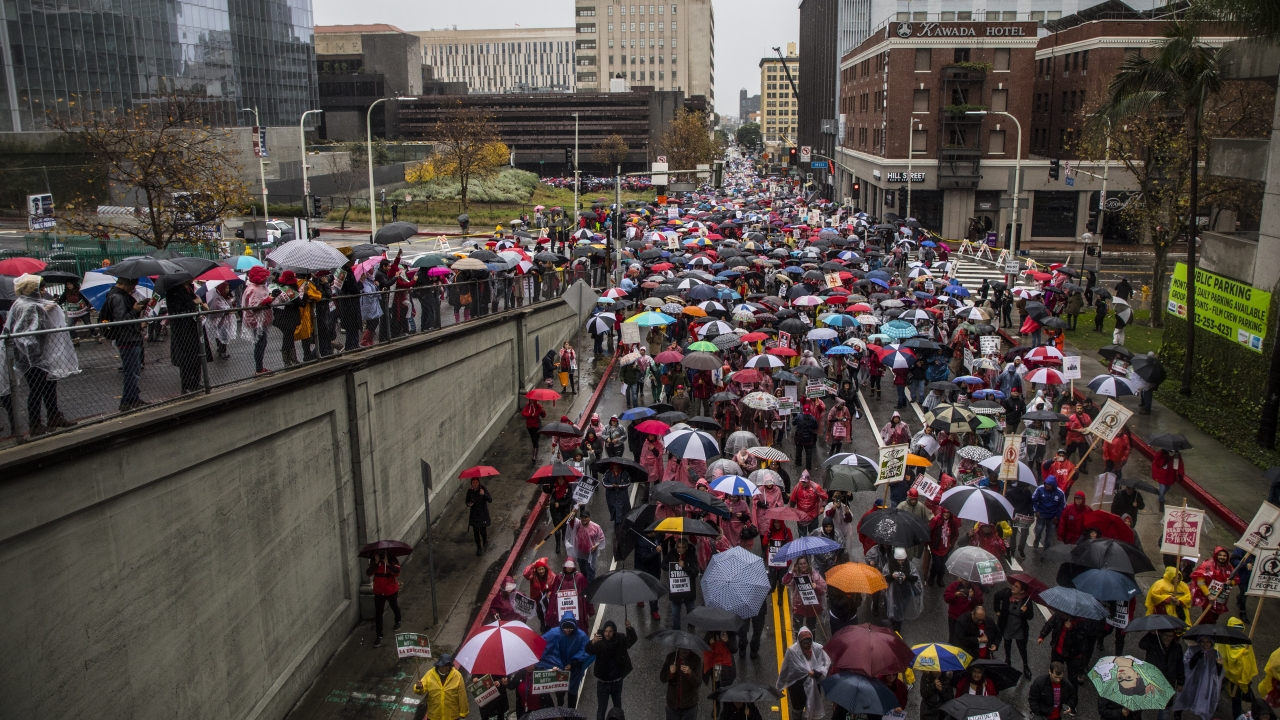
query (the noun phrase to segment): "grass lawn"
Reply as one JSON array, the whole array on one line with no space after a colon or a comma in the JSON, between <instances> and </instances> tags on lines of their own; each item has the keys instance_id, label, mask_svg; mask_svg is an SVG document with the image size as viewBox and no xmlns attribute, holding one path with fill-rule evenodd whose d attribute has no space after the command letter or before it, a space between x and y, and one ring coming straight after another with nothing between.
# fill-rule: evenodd
<instances>
[{"instance_id":1,"label":"grass lawn","mask_svg":"<svg viewBox=\"0 0 1280 720\"><path fill-rule=\"evenodd\" d=\"M1089 311L1080 316L1077 329L1066 331L1066 341L1096 358L1098 348L1111 344L1114 325L1114 316L1109 316L1105 322L1103 332L1099 333L1093 331L1093 312ZM1125 327L1126 339L1125 346L1136 354L1140 354L1159 350L1162 343L1163 328L1152 328L1146 324L1149 320L1150 310L1135 310L1133 322Z\"/></svg>"}]
</instances>

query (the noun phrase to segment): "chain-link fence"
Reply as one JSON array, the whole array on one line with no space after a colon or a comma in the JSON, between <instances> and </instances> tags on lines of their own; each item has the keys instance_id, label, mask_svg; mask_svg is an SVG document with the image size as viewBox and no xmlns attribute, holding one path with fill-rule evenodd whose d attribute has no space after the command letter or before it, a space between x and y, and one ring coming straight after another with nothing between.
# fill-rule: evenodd
<instances>
[{"instance_id":1,"label":"chain-link fence","mask_svg":"<svg viewBox=\"0 0 1280 720\"><path fill-rule=\"evenodd\" d=\"M95 312L68 318L54 301L42 299L38 304L20 297L9 311L0 345L0 402L4 410L0 442L13 442L117 415L192 393L207 393L219 387L475 320L494 313L555 300L579 277L569 272L443 284L432 284L373 293L328 297L312 302L276 300L271 306L239 307L239 291L226 300L234 309L168 314L167 308L146 317L118 322L96 322ZM601 277L580 277L598 288Z\"/></svg>"}]
</instances>

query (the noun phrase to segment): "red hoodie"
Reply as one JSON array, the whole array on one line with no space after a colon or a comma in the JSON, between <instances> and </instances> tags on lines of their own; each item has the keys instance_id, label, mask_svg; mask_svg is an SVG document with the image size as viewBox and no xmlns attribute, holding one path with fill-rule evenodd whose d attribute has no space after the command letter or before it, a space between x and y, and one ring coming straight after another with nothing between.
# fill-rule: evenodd
<instances>
[{"instance_id":1,"label":"red hoodie","mask_svg":"<svg viewBox=\"0 0 1280 720\"><path fill-rule=\"evenodd\" d=\"M1060 541L1067 544L1075 544L1084 532L1084 516L1091 508L1085 502L1085 494L1081 491L1076 491L1073 497L1073 502L1066 507L1058 521L1058 536Z\"/></svg>"}]
</instances>

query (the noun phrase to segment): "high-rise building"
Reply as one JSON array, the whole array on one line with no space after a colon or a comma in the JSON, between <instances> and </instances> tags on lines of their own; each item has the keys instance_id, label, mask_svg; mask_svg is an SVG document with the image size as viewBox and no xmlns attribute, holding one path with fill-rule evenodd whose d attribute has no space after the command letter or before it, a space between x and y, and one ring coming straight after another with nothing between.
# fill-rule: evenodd
<instances>
[{"instance_id":1,"label":"high-rise building","mask_svg":"<svg viewBox=\"0 0 1280 720\"><path fill-rule=\"evenodd\" d=\"M775 56L766 56L760 60L760 123L766 151L775 154L789 147L797 147L798 98L795 91L801 86L800 63L796 43L787 43L785 59Z\"/></svg>"},{"instance_id":2,"label":"high-rise building","mask_svg":"<svg viewBox=\"0 0 1280 720\"><path fill-rule=\"evenodd\" d=\"M636 5L606 4L605 0L576 0L575 10L577 61L577 88L584 91L608 91L608 80L621 74L631 86L652 86L659 90L683 90L687 96L704 95L708 100L708 106L714 109L714 14L711 0L681 0L664 4Z\"/></svg>"},{"instance_id":3,"label":"high-rise building","mask_svg":"<svg viewBox=\"0 0 1280 720\"><path fill-rule=\"evenodd\" d=\"M749 95L747 88L741 88L739 96L739 119L741 123L751 122L750 118L753 114L757 114L760 108L760 95Z\"/></svg>"},{"instance_id":4,"label":"high-rise building","mask_svg":"<svg viewBox=\"0 0 1280 720\"><path fill-rule=\"evenodd\" d=\"M423 63L433 67L435 80L447 82L466 82L471 93L533 92L542 91L571 92L580 86L575 80L575 64L582 59L575 50L575 30L567 28L521 28L465 30L450 29L419 31L414 32L421 40Z\"/></svg>"},{"instance_id":5,"label":"high-rise building","mask_svg":"<svg viewBox=\"0 0 1280 720\"><path fill-rule=\"evenodd\" d=\"M996 22L1035 21L1042 29L1044 24L1103 3L1109 0L1033 0L1029 3L1010 0L953 0L924 2L907 0L838 0L839 4L837 23L839 52L842 57L863 42L874 32L883 30L887 22L934 22L977 21Z\"/></svg>"},{"instance_id":6,"label":"high-rise building","mask_svg":"<svg viewBox=\"0 0 1280 720\"><path fill-rule=\"evenodd\" d=\"M199 93L207 98L210 121L222 125L253 124L253 117L240 109L257 107L261 125L297 125L301 113L315 107L317 95L311 0L274 0L214 2L143 0L94 3L50 3L33 0L10 0L0 4L0 131L29 131L49 128L50 116L132 107L170 90Z\"/></svg>"},{"instance_id":7,"label":"high-rise building","mask_svg":"<svg viewBox=\"0 0 1280 720\"><path fill-rule=\"evenodd\" d=\"M836 103L838 92L838 11L840 0L801 0L799 31L800 68L806 80L799 97L797 141L801 147L810 146L814 155L811 160L834 159L837 128ZM816 182L828 198L834 173L811 168Z\"/></svg>"}]
</instances>

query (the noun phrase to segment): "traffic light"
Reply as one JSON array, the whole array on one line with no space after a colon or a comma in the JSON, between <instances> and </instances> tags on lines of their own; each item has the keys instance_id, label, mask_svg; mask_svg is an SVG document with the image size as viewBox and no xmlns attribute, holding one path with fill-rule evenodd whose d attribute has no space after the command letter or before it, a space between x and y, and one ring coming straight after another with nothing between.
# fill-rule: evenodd
<instances>
[{"instance_id":1,"label":"traffic light","mask_svg":"<svg viewBox=\"0 0 1280 720\"><path fill-rule=\"evenodd\" d=\"M1096 209L1094 209L1089 211L1086 223L1086 230L1092 233L1097 231L1097 220L1098 214Z\"/></svg>"},{"instance_id":2,"label":"traffic light","mask_svg":"<svg viewBox=\"0 0 1280 720\"><path fill-rule=\"evenodd\" d=\"M321 205L321 198L318 196L312 196L312 203L313 217L321 217L322 206Z\"/></svg>"},{"instance_id":3,"label":"traffic light","mask_svg":"<svg viewBox=\"0 0 1280 720\"><path fill-rule=\"evenodd\" d=\"M796 166L798 162L798 149L793 147L788 149L788 165L792 166Z\"/></svg>"},{"instance_id":4,"label":"traffic light","mask_svg":"<svg viewBox=\"0 0 1280 720\"><path fill-rule=\"evenodd\" d=\"M573 149L566 146L565 151L565 163L568 165L573 165Z\"/></svg>"},{"instance_id":5,"label":"traffic light","mask_svg":"<svg viewBox=\"0 0 1280 720\"><path fill-rule=\"evenodd\" d=\"M856 182L854 182L852 186L852 191L856 194L860 192L860 183Z\"/></svg>"},{"instance_id":6,"label":"traffic light","mask_svg":"<svg viewBox=\"0 0 1280 720\"><path fill-rule=\"evenodd\" d=\"M1058 180L1060 176L1060 163L1058 159L1051 159L1049 167L1049 179L1054 180Z\"/></svg>"},{"instance_id":7,"label":"traffic light","mask_svg":"<svg viewBox=\"0 0 1280 720\"><path fill-rule=\"evenodd\" d=\"M907 188L904 186L897 189L898 201L898 207L905 212L908 204L907 199Z\"/></svg>"}]
</instances>

